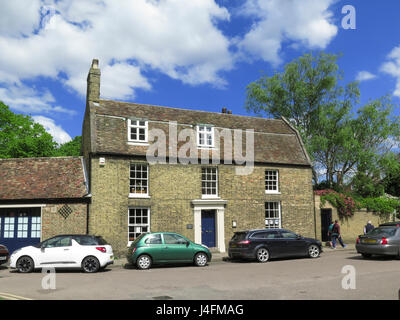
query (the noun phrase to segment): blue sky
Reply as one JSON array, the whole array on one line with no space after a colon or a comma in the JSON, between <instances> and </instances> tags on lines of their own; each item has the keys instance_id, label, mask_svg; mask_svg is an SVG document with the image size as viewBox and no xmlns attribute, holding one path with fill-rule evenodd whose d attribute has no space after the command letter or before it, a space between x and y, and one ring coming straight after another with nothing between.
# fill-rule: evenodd
<instances>
[{"instance_id":1,"label":"blue sky","mask_svg":"<svg viewBox=\"0 0 400 320\"><path fill-rule=\"evenodd\" d=\"M343 54L338 63L345 74L345 83L360 78L361 104L387 94L393 94L395 104L400 103L400 21L397 17L400 10L400 2L396 0L375 1L371 0L186 0L114 0L110 1L88 0L0 0L3 17L0 24L0 99L18 113L30 114L62 143L80 134L85 105L86 77L92 58L99 58L102 73L101 94L103 98L150 104L218 112L225 106L235 114L248 115L244 108L247 85L262 75L282 70L284 64L307 52L322 50L328 53ZM352 5L356 11L356 30L342 29L342 7Z\"/></svg>"}]
</instances>

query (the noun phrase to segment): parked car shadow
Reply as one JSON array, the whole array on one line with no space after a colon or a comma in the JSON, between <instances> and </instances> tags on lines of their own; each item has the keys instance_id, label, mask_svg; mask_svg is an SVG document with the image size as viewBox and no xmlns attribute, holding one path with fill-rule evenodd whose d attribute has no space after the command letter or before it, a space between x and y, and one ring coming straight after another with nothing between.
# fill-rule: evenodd
<instances>
[{"instance_id":1,"label":"parked car shadow","mask_svg":"<svg viewBox=\"0 0 400 320\"><path fill-rule=\"evenodd\" d=\"M258 264L261 263L254 259L233 259L228 257L225 257L224 256L223 261L233 263L254 263ZM302 260L306 259L307 260L312 260L308 257L305 257L301 256L299 257L293 257L277 258L273 258L269 259L267 263L273 262L284 261L298 260Z\"/></svg>"},{"instance_id":2,"label":"parked car shadow","mask_svg":"<svg viewBox=\"0 0 400 320\"><path fill-rule=\"evenodd\" d=\"M181 263L177 264L168 264L152 265L150 269L164 269L179 268L190 267L194 267L194 264L192 263ZM124 269L128 269L139 270L136 266L128 263L126 263L123 267ZM209 262L208 264L205 266L209 266Z\"/></svg>"},{"instance_id":3,"label":"parked car shadow","mask_svg":"<svg viewBox=\"0 0 400 320\"><path fill-rule=\"evenodd\" d=\"M395 256L374 255L373 255L370 257L367 258L363 257L361 254L359 255L348 257L346 259L354 260L358 260L375 261L388 261L399 260L399 257Z\"/></svg>"},{"instance_id":4,"label":"parked car shadow","mask_svg":"<svg viewBox=\"0 0 400 320\"><path fill-rule=\"evenodd\" d=\"M63 273L67 274L72 273L86 273L79 269L58 269L57 267L56 272L57 273ZM96 273L106 273L111 271L111 269L101 269ZM42 273L42 270L40 269L36 269L30 274L37 274ZM23 274L25 273L20 273L18 270L14 269L10 269L10 273L18 273ZM29 274L28 272L27 274ZM96 274L95 272L94 274Z\"/></svg>"}]
</instances>

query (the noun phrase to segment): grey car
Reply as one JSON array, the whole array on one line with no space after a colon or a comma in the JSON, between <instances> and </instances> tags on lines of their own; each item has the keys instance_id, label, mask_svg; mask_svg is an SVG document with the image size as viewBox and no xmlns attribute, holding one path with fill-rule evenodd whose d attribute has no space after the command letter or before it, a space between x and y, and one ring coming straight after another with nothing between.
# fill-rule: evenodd
<instances>
[{"instance_id":1,"label":"grey car","mask_svg":"<svg viewBox=\"0 0 400 320\"><path fill-rule=\"evenodd\" d=\"M356 242L356 248L357 252L361 254L364 258L368 258L374 255L400 256L400 224L395 222L396 223L391 223L383 224L369 232L365 235L360 235Z\"/></svg>"}]
</instances>

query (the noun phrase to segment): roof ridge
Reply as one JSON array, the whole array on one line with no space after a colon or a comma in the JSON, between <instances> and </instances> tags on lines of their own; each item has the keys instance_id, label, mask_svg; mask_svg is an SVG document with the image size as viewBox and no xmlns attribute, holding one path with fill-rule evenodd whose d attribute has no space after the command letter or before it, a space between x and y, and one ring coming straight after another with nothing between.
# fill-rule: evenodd
<instances>
[{"instance_id":1,"label":"roof ridge","mask_svg":"<svg viewBox=\"0 0 400 320\"><path fill-rule=\"evenodd\" d=\"M0 161L5 161L26 160L30 159L29 160L35 159L36 160L53 159L80 159L84 157L82 156L59 156L57 157L29 157L11 158L0 158Z\"/></svg>"},{"instance_id":2,"label":"roof ridge","mask_svg":"<svg viewBox=\"0 0 400 320\"><path fill-rule=\"evenodd\" d=\"M256 119L263 120L285 122L280 119L270 118L265 118L261 117L251 116L232 114L225 114L220 112L214 111L195 110L191 109L173 107L156 105L152 104L148 104L132 102L120 101L104 99L100 99L100 101L117 103L131 105L146 106L162 108L166 108L170 109L188 111L195 112L210 113L217 114L223 116L236 117L240 117Z\"/></svg>"}]
</instances>

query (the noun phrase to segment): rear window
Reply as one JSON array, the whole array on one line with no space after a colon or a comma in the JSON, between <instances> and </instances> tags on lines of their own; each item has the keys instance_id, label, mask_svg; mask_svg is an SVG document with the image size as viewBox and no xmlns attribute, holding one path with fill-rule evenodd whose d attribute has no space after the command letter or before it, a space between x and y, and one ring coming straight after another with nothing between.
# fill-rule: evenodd
<instances>
[{"instance_id":1,"label":"rear window","mask_svg":"<svg viewBox=\"0 0 400 320\"><path fill-rule=\"evenodd\" d=\"M246 236L247 233L243 232L237 232L239 233L235 233L231 240L236 241L241 241L245 240Z\"/></svg>"},{"instance_id":2,"label":"rear window","mask_svg":"<svg viewBox=\"0 0 400 320\"><path fill-rule=\"evenodd\" d=\"M383 235L383 234L389 236L394 236L398 228L394 227L379 227L374 229L367 234L368 236L372 236Z\"/></svg>"},{"instance_id":3,"label":"rear window","mask_svg":"<svg viewBox=\"0 0 400 320\"><path fill-rule=\"evenodd\" d=\"M143 233L139 235L131 244L131 246L135 246L146 234L147 236L147 233Z\"/></svg>"},{"instance_id":4,"label":"rear window","mask_svg":"<svg viewBox=\"0 0 400 320\"><path fill-rule=\"evenodd\" d=\"M73 238L81 245L85 246L98 245L107 245L107 242L100 236L74 236Z\"/></svg>"}]
</instances>

